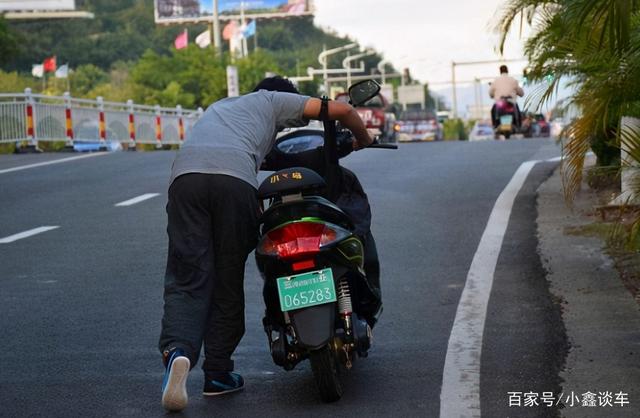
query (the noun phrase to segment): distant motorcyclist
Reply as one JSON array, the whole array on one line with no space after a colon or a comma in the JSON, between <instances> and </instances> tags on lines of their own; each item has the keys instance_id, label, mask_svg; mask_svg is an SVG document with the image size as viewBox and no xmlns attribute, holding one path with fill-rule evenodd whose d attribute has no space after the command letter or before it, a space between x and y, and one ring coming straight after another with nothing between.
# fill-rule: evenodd
<instances>
[{"instance_id":1,"label":"distant motorcyclist","mask_svg":"<svg viewBox=\"0 0 640 418\"><path fill-rule=\"evenodd\" d=\"M509 75L508 67L505 65L501 65L499 69L500 71L500 76L495 79L490 85L489 94L496 102L500 100L508 100L514 103L516 111L516 115L514 115L515 123L519 128L521 125L521 113L517 103L517 96L522 97L524 96L524 91L519 85L517 80ZM499 125L499 120L497 114L495 102L491 110L492 121L495 128Z\"/></svg>"}]
</instances>

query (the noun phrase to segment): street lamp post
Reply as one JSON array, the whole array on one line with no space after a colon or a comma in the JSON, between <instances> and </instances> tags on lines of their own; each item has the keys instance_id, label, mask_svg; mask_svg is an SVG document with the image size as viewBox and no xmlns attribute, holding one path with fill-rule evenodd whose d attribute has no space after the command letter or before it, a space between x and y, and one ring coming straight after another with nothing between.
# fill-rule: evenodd
<instances>
[{"instance_id":1,"label":"street lamp post","mask_svg":"<svg viewBox=\"0 0 640 418\"><path fill-rule=\"evenodd\" d=\"M454 119L457 118L457 98L456 83L455 74L456 76L455 69L456 64L453 60L452 63L452 82L451 80L452 86L452 109L453 115L452 115Z\"/></svg>"},{"instance_id":2,"label":"street lamp post","mask_svg":"<svg viewBox=\"0 0 640 418\"><path fill-rule=\"evenodd\" d=\"M381 60L377 65L377 67L381 75L381 80L382 84L386 84L386 72L385 67L389 62L389 60L383 59L385 60Z\"/></svg>"},{"instance_id":3,"label":"street lamp post","mask_svg":"<svg viewBox=\"0 0 640 418\"><path fill-rule=\"evenodd\" d=\"M371 55L375 54L376 52L372 50L369 50L362 53L351 56L350 55L345 58L342 63L343 67L347 70L347 85L351 85L351 74L352 70L351 65L351 61L352 61ZM364 71L364 66L362 65L360 69L362 71Z\"/></svg>"},{"instance_id":4,"label":"street lamp post","mask_svg":"<svg viewBox=\"0 0 640 418\"><path fill-rule=\"evenodd\" d=\"M329 75L328 66L328 56L359 46L357 43L352 43L340 47L327 50L325 48L318 56L318 62L322 65L323 71L323 78L324 84L325 94L329 94L329 88L328 73Z\"/></svg>"}]
</instances>

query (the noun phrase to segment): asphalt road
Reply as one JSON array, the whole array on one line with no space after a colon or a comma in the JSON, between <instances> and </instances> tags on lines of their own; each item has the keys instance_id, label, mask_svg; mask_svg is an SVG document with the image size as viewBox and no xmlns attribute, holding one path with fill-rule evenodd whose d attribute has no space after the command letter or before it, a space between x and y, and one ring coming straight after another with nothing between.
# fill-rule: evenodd
<instances>
[{"instance_id":1,"label":"asphalt road","mask_svg":"<svg viewBox=\"0 0 640 418\"><path fill-rule=\"evenodd\" d=\"M162 310L162 286L166 253L165 212L167 181L174 151L144 153L116 153L3 173L8 168L62 158L67 155L0 156L0 239L46 225L59 228L0 245L0 328L2 332L2 354L0 358L0 416L93 417L154 417L166 415L160 405L162 367L156 346ZM190 404L180 416L368 416L439 416L442 378L449 337L466 276L495 201L522 162L556 157L560 152L551 140L531 140L402 144L398 151L367 150L353 154L343 162L359 176L370 198L374 215L373 229L381 259L385 311L374 333L374 345L368 358L358 362L345 379L345 395L340 402L328 405L320 403L307 362L288 373L272 364L262 326L261 283L251 256L246 265L247 332L235 355L237 371L245 375L246 391L216 400L201 397L203 373L196 368L189 377ZM552 164L540 164L531 172L516 202L499 261L488 311L482 358L481 397L484 416L554 416L556 409L508 409L508 391L555 391L559 385L557 374L564 351L564 335L558 315L550 300L535 248L535 189L549 175ZM149 192L160 195L130 206L114 205Z\"/></svg>"}]
</instances>

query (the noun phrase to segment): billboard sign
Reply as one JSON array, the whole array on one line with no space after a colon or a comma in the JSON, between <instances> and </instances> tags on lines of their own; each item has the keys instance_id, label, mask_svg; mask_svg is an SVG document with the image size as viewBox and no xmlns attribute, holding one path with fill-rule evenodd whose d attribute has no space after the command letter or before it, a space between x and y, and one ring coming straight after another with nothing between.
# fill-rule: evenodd
<instances>
[{"instance_id":1,"label":"billboard sign","mask_svg":"<svg viewBox=\"0 0 640 418\"><path fill-rule=\"evenodd\" d=\"M218 0L218 12L220 20L239 19L242 12L249 17L254 18L281 17L311 14L311 0ZM176 23L210 21L213 15L213 8L214 0L155 0L155 9L156 23Z\"/></svg>"},{"instance_id":2,"label":"billboard sign","mask_svg":"<svg viewBox=\"0 0 640 418\"><path fill-rule=\"evenodd\" d=\"M4 0L0 0L0 12L9 11L50 11L71 10L75 10L75 0Z\"/></svg>"},{"instance_id":3,"label":"billboard sign","mask_svg":"<svg viewBox=\"0 0 640 418\"><path fill-rule=\"evenodd\" d=\"M402 104L424 104L425 100L425 93L423 85L406 85L404 86L399 86L397 91L398 95L398 101Z\"/></svg>"}]
</instances>

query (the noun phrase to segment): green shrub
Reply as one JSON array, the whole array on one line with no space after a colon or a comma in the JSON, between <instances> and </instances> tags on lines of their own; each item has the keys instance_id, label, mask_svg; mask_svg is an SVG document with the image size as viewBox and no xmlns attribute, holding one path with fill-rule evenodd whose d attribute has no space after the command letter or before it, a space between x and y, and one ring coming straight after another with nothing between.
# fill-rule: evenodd
<instances>
[{"instance_id":1,"label":"green shrub","mask_svg":"<svg viewBox=\"0 0 640 418\"><path fill-rule=\"evenodd\" d=\"M39 142L38 143L38 148L45 152L55 152L60 151L65 148L66 142L67 141L41 141Z\"/></svg>"},{"instance_id":2,"label":"green shrub","mask_svg":"<svg viewBox=\"0 0 640 418\"><path fill-rule=\"evenodd\" d=\"M456 119L451 119L445 120L443 126L444 126L443 133L445 140L465 140L468 138L464 122L460 118Z\"/></svg>"},{"instance_id":3,"label":"green shrub","mask_svg":"<svg viewBox=\"0 0 640 418\"><path fill-rule=\"evenodd\" d=\"M10 154L15 152L15 143L11 142L13 143L4 143L0 144L0 154Z\"/></svg>"}]
</instances>

